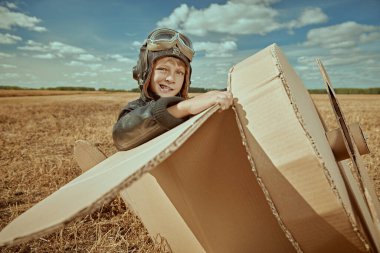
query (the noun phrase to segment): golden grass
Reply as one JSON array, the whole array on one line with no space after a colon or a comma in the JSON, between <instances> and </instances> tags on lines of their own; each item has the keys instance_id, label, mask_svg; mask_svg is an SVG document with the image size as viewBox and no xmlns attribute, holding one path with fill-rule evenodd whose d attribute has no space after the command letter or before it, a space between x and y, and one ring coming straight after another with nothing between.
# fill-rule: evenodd
<instances>
[{"instance_id":1,"label":"golden grass","mask_svg":"<svg viewBox=\"0 0 380 253\"><path fill-rule=\"evenodd\" d=\"M129 93L81 92L81 94L69 95L41 96L13 97L0 97L0 127L1 131L0 142L1 147L0 166L0 229L12 220L39 201L43 199L74 178L82 173L73 159L72 151L75 140L85 139L95 144L109 156L116 151L112 143L111 130L120 109L128 101L139 95ZM120 197L116 199L92 214L70 223L59 231L21 245L0 248L0 252L70 252L74 251L85 252L171 252L164 241L153 241L140 221L124 204ZM368 144L372 152L364 158L370 174L375 182L377 193L380 193L380 174L376 169L380 164L380 95L339 95L340 101L344 112L349 122L359 121L363 129L368 136ZM326 95L313 95L314 101L324 116L329 126L333 127L335 121Z\"/></svg>"},{"instance_id":2,"label":"golden grass","mask_svg":"<svg viewBox=\"0 0 380 253\"><path fill-rule=\"evenodd\" d=\"M84 94L104 94L108 92L96 91L75 91L55 90L9 90L3 89L5 90L0 90L0 97L9 97L30 96L44 96L63 95Z\"/></svg>"}]
</instances>

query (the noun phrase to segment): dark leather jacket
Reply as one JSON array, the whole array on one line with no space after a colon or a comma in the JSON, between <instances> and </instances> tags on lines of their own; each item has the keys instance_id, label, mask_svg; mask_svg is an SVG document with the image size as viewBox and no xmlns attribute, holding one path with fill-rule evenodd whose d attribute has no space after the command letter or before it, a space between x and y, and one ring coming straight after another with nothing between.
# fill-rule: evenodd
<instances>
[{"instance_id":1,"label":"dark leather jacket","mask_svg":"<svg viewBox=\"0 0 380 253\"><path fill-rule=\"evenodd\" d=\"M118 119L113 128L113 137L114 143L118 150L127 150L136 147L171 129L185 121L187 119L179 119L172 116L167 110L167 108L178 103L185 99L175 96L177 97L164 97L153 100L144 99L143 97L128 103L122 110L119 115Z\"/></svg>"}]
</instances>

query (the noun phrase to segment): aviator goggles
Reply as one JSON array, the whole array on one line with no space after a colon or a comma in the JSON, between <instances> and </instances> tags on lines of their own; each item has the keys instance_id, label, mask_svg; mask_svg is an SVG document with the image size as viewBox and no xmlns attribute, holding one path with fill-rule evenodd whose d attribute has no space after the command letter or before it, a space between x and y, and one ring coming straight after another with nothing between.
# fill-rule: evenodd
<instances>
[{"instance_id":1,"label":"aviator goggles","mask_svg":"<svg viewBox=\"0 0 380 253\"><path fill-rule=\"evenodd\" d=\"M147 43L147 49L151 51L159 51L169 49L177 46L181 53L187 57L191 61L194 54L194 51L192 47L192 44L189 38L182 34L174 30L166 28L161 28L154 31L148 36Z\"/></svg>"}]
</instances>

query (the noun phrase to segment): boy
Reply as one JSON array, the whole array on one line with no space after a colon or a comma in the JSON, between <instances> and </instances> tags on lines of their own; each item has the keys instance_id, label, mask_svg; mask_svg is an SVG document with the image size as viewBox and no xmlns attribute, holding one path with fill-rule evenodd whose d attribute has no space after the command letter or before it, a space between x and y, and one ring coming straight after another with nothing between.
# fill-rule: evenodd
<instances>
[{"instance_id":1,"label":"boy","mask_svg":"<svg viewBox=\"0 0 380 253\"><path fill-rule=\"evenodd\" d=\"M199 113L215 104L219 104L222 110L228 109L231 105L233 100L231 92L225 91L211 91L197 96L193 98L188 99L188 89L190 84L191 72L191 67L190 63L194 54L191 41L184 35L174 30L165 28L160 28L151 32L146 40L140 49L140 54L137 64L133 70L133 76L138 82L141 92L140 98L127 104L120 113L117 121L113 128L113 140L118 150L127 150L142 144L182 123L191 116Z\"/></svg>"}]
</instances>

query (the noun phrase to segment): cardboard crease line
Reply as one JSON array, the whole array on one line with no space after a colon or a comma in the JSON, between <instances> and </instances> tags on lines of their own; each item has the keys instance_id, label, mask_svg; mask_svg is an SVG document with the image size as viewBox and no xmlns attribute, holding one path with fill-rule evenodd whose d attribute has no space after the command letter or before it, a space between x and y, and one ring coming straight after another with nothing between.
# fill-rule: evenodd
<instances>
[{"instance_id":1,"label":"cardboard crease line","mask_svg":"<svg viewBox=\"0 0 380 253\"><path fill-rule=\"evenodd\" d=\"M236 120L242 140L242 143L247 153L247 157L249 162L251 166L252 171L254 174L259 185L262 190L266 200L270 208L272 213L276 219L282 231L284 232L285 236L290 242L296 251L298 253L303 253L303 250L301 249L299 244L295 239L292 234L286 226L284 222L283 222L279 213L264 183L261 178L258 174L254 160L249 150L249 145L246 140L246 136L243 129L238 113L237 113L235 108L233 105L233 109L235 113L235 116Z\"/></svg>"},{"instance_id":2,"label":"cardboard crease line","mask_svg":"<svg viewBox=\"0 0 380 253\"><path fill-rule=\"evenodd\" d=\"M336 195L338 201L343 208L353 229L367 251L370 249L369 245L362 233L359 229L355 220L344 203L330 174L327 168L325 163L322 158L320 153L312 137L305 127L305 123L303 118L301 115L292 95L288 84L283 71L282 67L275 51L277 47L272 47L271 52L275 66L277 67L280 73L279 77L280 77L287 95L288 95L290 101L293 108L295 114L308 140L309 140L318 160L323 169L323 171L331 188L332 192Z\"/></svg>"}]
</instances>

